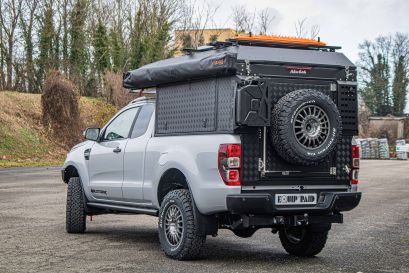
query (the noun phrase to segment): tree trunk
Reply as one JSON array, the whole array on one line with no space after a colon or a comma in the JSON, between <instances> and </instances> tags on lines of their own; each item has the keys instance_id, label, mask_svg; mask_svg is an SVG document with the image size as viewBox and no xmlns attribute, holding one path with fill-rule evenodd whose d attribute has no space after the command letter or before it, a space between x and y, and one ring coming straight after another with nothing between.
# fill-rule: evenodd
<instances>
[{"instance_id":1,"label":"tree trunk","mask_svg":"<svg viewBox=\"0 0 409 273\"><path fill-rule=\"evenodd\" d=\"M0 25L0 90L3 90L4 88L4 81L5 83L4 74L4 54L3 33L3 29Z\"/></svg>"},{"instance_id":2,"label":"tree trunk","mask_svg":"<svg viewBox=\"0 0 409 273\"><path fill-rule=\"evenodd\" d=\"M7 71L6 78L6 90L10 90L12 89L13 73L13 60L14 34L14 29L9 36L7 40L8 44L8 52L6 58L6 67Z\"/></svg>"}]
</instances>

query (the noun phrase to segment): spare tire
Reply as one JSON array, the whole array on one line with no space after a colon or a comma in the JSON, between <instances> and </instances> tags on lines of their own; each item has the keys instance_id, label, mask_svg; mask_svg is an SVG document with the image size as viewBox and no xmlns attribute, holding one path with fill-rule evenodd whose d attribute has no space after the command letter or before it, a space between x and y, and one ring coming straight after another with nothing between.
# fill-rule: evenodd
<instances>
[{"instance_id":1,"label":"spare tire","mask_svg":"<svg viewBox=\"0 0 409 273\"><path fill-rule=\"evenodd\" d=\"M271 138L276 152L285 160L290 163L305 165L312 165L326 158L334 149L337 143L342 130L341 118L337 107L330 97L316 90L306 89L302 89L289 93L280 99L273 108L272 115Z\"/></svg>"}]
</instances>

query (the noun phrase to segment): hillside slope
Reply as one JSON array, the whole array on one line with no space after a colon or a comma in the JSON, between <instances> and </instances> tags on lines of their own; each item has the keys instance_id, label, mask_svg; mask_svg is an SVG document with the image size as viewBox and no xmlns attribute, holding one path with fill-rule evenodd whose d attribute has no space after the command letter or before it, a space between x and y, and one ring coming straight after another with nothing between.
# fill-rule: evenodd
<instances>
[{"instance_id":1,"label":"hillside slope","mask_svg":"<svg viewBox=\"0 0 409 273\"><path fill-rule=\"evenodd\" d=\"M2 91L0 93L0 167L36 166L61 165L65 158L67 150L63 146L59 144L58 139L53 139L47 135L47 133L41 123L42 110L41 109L41 94L30 94L14 92ZM84 127L101 126L116 112L116 108L100 99L85 97L81 97L80 102L80 112L82 123Z\"/></svg>"}]
</instances>

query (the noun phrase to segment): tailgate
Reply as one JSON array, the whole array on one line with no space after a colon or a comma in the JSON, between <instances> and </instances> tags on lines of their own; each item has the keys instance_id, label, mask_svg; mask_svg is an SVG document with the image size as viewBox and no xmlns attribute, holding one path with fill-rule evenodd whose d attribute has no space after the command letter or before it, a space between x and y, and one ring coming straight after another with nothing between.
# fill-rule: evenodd
<instances>
[{"instance_id":1,"label":"tailgate","mask_svg":"<svg viewBox=\"0 0 409 273\"><path fill-rule=\"evenodd\" d=\"M282 159L276 154L274 149L271 145L268 134L266 138L266 150L265 158L266 156L265 166L263 163L263 148L264 129L261 128L247 133L241 135L243 160L242 171L242 186L248 188L263 186L299 186L314 185L339 186L333 187L324 187L327 188L340 188L339 185L346 187L350 185L350 178L349 176L350 170L348 166L351 166L351 154L352 136L343 136L333 153L322 162L316 165L306 166L290 164Z\"/></svg>"},{"instance_id":2,"label":"tailgate","mask_svg":"<svg viewBox=\"0 0 409 273\"><path fill-rule=\"evenodd\" d=\"M341 115L343 128L342 135L334 151L330 154L321 162L315 165L307 166L289 163L281 158L276 152L272 144L269 133L269 127L248 127L240 132L241 134L243 162L242 165L242 184L243 188L249 189L258 187L283 188L283 186L309 186L313 185L326 186L325 188L330 189L341 188L346 189L350 184L350 168L352 161L351 155L352 137L356 131L357 124L356 87L345 82L325 80L324 81L310 80L273 79L266 81L270 94L271 102L272 107L282 97L286 94L295 90L304 89L312 89L330 96L336 105ZM336 85L336 89L332 88Z\"/></svg>"}]
</instances>

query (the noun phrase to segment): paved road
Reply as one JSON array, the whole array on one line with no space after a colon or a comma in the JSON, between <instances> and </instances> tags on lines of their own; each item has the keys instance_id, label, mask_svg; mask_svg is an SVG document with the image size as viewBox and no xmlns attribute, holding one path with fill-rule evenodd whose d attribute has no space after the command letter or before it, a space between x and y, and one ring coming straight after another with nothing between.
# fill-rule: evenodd
<instances>
[{"instance_id":1,"label":"paved road","mask_svg":"<svg viewBox=\"0 0 409 273\"><path fill-rule=\"evenodd\" d=\"M360 188L365 194L359 207L345 216L345 224L333 226L326 248L316 258L298 258L287 255L282 248L276 235L271 234L268 230L259 230L251 239L243 239L236 237L229 231L220 231L219 236L208 240L201 259L197 261L179 262L168 259L161 252L156 228L157 224L156 217L127 215L106 215L94 217L93 221L88 223L87 233L82 235L65 234L65 194L66 186L61 182L59 170L46 168L28 169L0 170L0 272L179 272L353 272L409 272L409 162L395 161L363 161L360 179Z\"/></svg>"}]
</instances>

